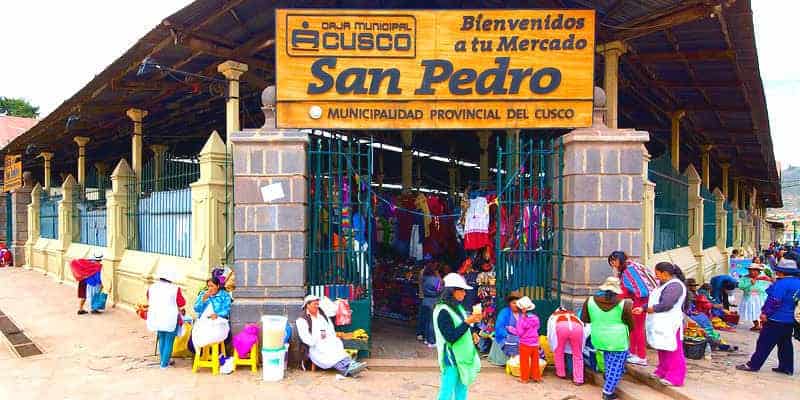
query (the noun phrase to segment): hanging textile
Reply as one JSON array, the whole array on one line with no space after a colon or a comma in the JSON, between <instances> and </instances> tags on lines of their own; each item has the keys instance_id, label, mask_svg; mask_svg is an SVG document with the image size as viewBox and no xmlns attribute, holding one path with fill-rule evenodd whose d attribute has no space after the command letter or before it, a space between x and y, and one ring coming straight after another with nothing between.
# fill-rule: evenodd
<instances>
[{"instance_id":1,"label":"hanging textile","mask_svg":"<svg viewBox=\"0 0 800 400\"><path fill-rule=\"evenodd\" d=\"M485 247L490 244L489 237L489 232L490 212L488 203L486 197L480 196L469 200L469 207L465 216L465 231L464 248L467 250L475 250Z\"/></svg>"}]
</instances>

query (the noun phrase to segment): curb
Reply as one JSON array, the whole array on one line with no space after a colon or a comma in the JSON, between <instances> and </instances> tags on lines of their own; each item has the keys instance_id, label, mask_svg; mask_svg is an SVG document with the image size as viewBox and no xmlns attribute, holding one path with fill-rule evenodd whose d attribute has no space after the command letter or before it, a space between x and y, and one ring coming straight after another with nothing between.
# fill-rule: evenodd
<instances>
[{"instance_id":1,"label":"curb","mask_svg":"<svg viewBox=\"0 0 800 400\"><path fill-rule=\"evenodd\" d=\"M653 389L661 392L675 399L682 400L702 400L698 397L693 397L671 386L666 386L653 377L642 367L628 364L627 367L627 374L638 383L645 385Z\"/></svg>"}]
</instances>

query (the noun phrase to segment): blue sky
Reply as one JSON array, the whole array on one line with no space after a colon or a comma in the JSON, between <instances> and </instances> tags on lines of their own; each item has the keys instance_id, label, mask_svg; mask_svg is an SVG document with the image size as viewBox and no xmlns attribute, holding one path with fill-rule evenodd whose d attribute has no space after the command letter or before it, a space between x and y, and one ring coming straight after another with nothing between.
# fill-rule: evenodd
<instances>
[{"instance_id":1,"label":"blue sky","mask_svg":"<svg viewBox=\"0 0 800 400\"><path fill-rule=\"evenodd\" d=\"M14 32L20 35L6 36L2 46L3 57L14 57L0 61L0 95L26 98L40 106L43 114L47 114L89 82L93 76L118 57L142 36L164 18L192 1L190 0L142 0L122 4L118 1L97 0L64 1L42 0L6 1L0 14L0 25L4 32ZM793 48L796 18L800 13L800 0L752 0L761 72L765 87L776 158L784 166L800 164L800 136L795 133L797 121L797 95L800 91L800 52Z\"/></svg>"}]
</instances>

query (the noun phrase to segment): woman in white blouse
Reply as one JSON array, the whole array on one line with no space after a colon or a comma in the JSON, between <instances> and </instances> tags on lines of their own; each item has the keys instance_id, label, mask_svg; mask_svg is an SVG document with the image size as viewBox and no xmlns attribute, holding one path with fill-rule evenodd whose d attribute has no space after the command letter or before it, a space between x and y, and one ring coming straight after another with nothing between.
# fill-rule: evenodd
<instances>
[{"instance_id":1,"label":"woman in white blouse","mask_svg":"<svg viewBox=\"0 0 800 400\"><path fill-rule=\"evenodd\" d=\"M335 331L334 324L319 307L320 298L309 294L304 300L304 315L296 320L297 332L301 341L307 348L307 356L315 365L322 369L334 368L345 376L354 377L363 371L366 367L366 363L357 362L351 359L344 350L341 338L343 334Z\"/></svg>"}]
</instances>

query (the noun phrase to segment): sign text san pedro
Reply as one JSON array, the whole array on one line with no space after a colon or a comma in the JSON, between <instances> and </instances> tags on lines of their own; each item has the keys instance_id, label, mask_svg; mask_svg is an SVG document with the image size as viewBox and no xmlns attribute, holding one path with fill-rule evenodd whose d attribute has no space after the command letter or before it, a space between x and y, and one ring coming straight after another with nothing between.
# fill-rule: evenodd
<instances>
[{"instance_id":1,"label":"sign text san pedro","mask_svg":"<svg viewBox=\"0 0 800 400\"><path fill-rule=\"evenodd\" d=\"M575 10L427 11L278 10L276 14L277 114L279 128L399 129L511 128L581 127L591 125L594 51L594 11Z\"/></svg>"}]
</instances>

